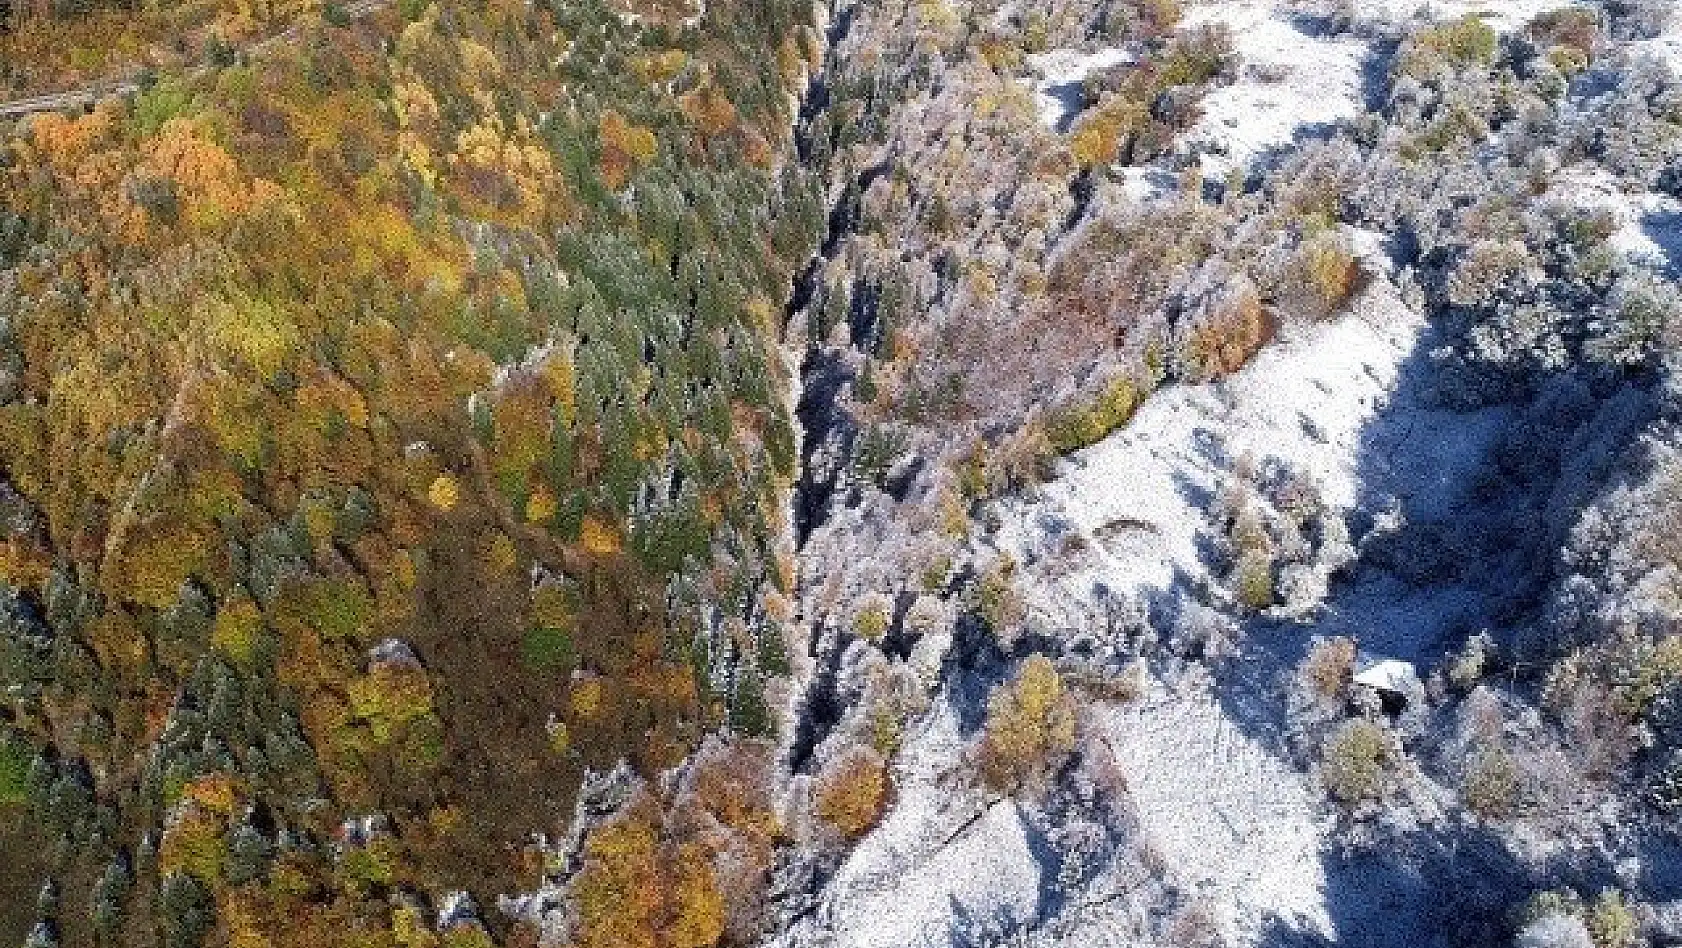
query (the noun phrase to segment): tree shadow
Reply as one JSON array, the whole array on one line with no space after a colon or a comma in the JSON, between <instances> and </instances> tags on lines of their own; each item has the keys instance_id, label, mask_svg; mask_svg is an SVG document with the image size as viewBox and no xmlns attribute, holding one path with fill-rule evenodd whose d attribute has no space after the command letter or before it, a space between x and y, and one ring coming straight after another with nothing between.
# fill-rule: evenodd
<instances>
[{"instance_id":1,"label":"tree shadow","mask_svg":"<svg viewBox=\"0 0 1682 948\"><path fill-rule=\"evenodd\" d=\"M1665 258L1667 269L1674 275L1682 275L1682 209L1673 211L1656 211L1645 214L1641 220L1641 228L1645 235L1659 247Z\"/></svg>"},{"instance_id":2,"label":"tree shadow","mask_svg":"<svg viewBox=\"0 0 1682 948\"><path fill-rule=\"evenodd\" d=\"M1291 759L1286 727L1293 675L1316 636L1348 635L1366 654L1412 661L1425 673L1481 631L1507 644L1537 629L1567 532L1659 411L1661 385L1656 376L1619 376L1593 370L1538 371L1519 378L1470 371L1443 355L1451 330L1438 321L1424 331L1404 361L1390 395L1360 433L1356 458L1357 502L1347 518L1358 559L1332 586L1322 613L1306 621L1261 617L1246 621L1240 656L1217 669L1222 708L1241 732ZM1503 944L1512 935L1507 911L1538 888L1578 884L1590 893L1617 883L1606 855L1568 847L1542 863L1513 854L1497 833L1480 824L1394 830L1386 819L1380 841L1322 855L1326 908L1339 944L1403 947ZM1326 944L1320 935L1279 919L1261 944L1283 946Z\"/></svg>"}]
</instances>

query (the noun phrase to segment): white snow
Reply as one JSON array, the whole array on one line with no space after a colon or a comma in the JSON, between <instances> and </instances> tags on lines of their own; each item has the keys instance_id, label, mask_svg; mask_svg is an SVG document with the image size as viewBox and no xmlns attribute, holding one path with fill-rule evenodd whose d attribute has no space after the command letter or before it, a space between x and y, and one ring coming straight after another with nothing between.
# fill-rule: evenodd
<instances>
[{"instance_id":1,"label":"white snow","mask_svg":"<svg viewBox=\"0 0 1682 948\"><path fill-rule=\"evenodd\" d=\"M1231 29L1241 67L1235 83L1212 91L1203 101L1203 119L1186 133L1185 141L1203 149L1204 172L1219 177L1235 167L1245 167L1268 150L1290 146L1302 131L1356 117L1363 111L1361 63L1370 52L1365 41L1352 37L1321 37L1308 34L1292 20L1287 5L1275 2L1206 3L1189 9L1183 28L1222 24Z\"/></svg>"},{"instance_id":2,"label":"white snow","mask_svg":"<svg viewBox=\"0 0 1682 948\"><path fill-rule=\"evenodd\" d=\"M1671 26L1661 35L1649 40L1640 41L1630 44L1632 53L1648 55L1666 64L1674 72L1682 76L1682 16L1673 16Z\"/></svg>"},{"instance_id":3,"label":"white snow","mask_svg":"<svg viewBox=\"0 0 1682 948\"><path fill-rule=\"evenodd\" d=\"M1520 28L1541 14L1566 7L1585 5L1575 0L1360 0L1359 6L1369 15L1383 16L1394 21L1409 19L1425 19L1439 22L1475 15L1500 33L1508 33Z\"/></svg>"},{"instance_id":4,"label":"white snow","mask_svg":"<svg viewBox=\"0 0 1682 948\"><path fill-rule=\"evenodd\" d=\"M1250 932L1272 921L1327 937L1333 933L1324 902L1325 877L1319 855L1322 828L1321 796L1306 777L1237 728L1206 688L1194 685L1191 693L1175 695L1156 687L1142 703L1108 714L1109 741L1122 766L1146 836L1164 858L1175 881L1215 900L1229 928Z\"/></svg>"},{"instance_id":5,"label":"white snow","mask_svg":"<svg viewBox=\"0 0 1682 948\"><path fill-rule=\"evenodd\" d=\"M1419 686L1420 680L1414 665L1410 662L1390 659L1374 662L1358 671L1353 678L1354 683L1366 687L1405 694L1410 693Z\"/></svg>"},{"instance_id":6,"label":"white snow","mask_svg":"<svg viewBox=\"0 0 1682 948\"><path fill-rule=\"evenodd\" d=\"M1216 178L1236 168L1245 168L1268 151L1292 146L1301 135L1359 116L1364 111L1363 70L1373 49L1366 39L1355 35L1329 36L1313 34L1312 20L1300 16L1300 8L1284 0L1217 0L1189 7L1181 29L1220 24L1230 28L1240 60L1238 81L1213 91L1203 102L1204 116L1182 139L1200 150L1205 174ZM1500 32L1512 32L1543 12L1576 4L1568 0L1361 0L1356 11L1363 19L1394 22L1418 18L1439 21L1475 14Z\"/></svg>"},{"instance_id":7,"label":"white snow","mask_svg":"<svg viewBox=\"0 0 1682 948\"><path fill-rule=\"evenodd\" d=\"M1380 406L1425 322L1401 303L1387 283L1379 281L1350 315L1320 325L1286 325L1281 337L1236 374L1214 385L1173 387L1152 395L1125 429L1079 454L1034 502L1009 507L1000 544L1027 562L1044 543L1047 525L1083 536L1093 556L1046 579L1041 606L1053 620L1076 625L1081 620L1062 607L1084 601L1097 581L1118 593L1143 593L1208 578L1198 541L1208 527L1207 504L1230 483L1230 460L1249 454L1259 461L1274 456L1313 476L1330 508L1347 509L1356 502L1358 452L1363 427Z\"/></svg>"},{"instance_id":8,"label":"white snow","mask_svg":"<svg viewBox=\"0 0 1682 948\"><path fill-rule=\"evenodd\" d=\"M1625 254L1661 268L1668 266L1682 266L1682 201L1656 192L1627 193L1621 189L1616 178L1604 169L1576 167L1564 170L1556 178L1551 189L1551 195L1563 203L1610 212L1618 227L1609 240L1610 246Z\"/></svg>"},{"instance_id":9,"label":"white snow","mask_svg":"<svg viewBox=\"0 0 1682 948\"><path fill-rule=\"evenodd\" d=\"M1120 48L1105 48L1090 52L1062 49L1027 56L1028 65L1037 78L1031 82L1041 120L1048 127L1059 130L1067 127L1081 107L1082 95L1081 85L1087 77L1100 70L1135 62L1136 58L1130 51Z\"/></svg>"},{"instance_id":10,"label":"white snow","mask_svg":"<svg viewBox=\"0 0 1682 948\"><path fill-rule=\"evenodd\" d=\"M943 777L964 758L955 715L944 702L903 750L894 772L897 800L881 824L857 846L825 887L822 904L807 927L796 927L773 943L784 947L818 943L831 948L948 948L954 943L953 927L961 917L1007 929L1034 919L1042 881L1020 812L1010 799L995 799L973 788L948 786Z\"/></svg>"}]
</instances>

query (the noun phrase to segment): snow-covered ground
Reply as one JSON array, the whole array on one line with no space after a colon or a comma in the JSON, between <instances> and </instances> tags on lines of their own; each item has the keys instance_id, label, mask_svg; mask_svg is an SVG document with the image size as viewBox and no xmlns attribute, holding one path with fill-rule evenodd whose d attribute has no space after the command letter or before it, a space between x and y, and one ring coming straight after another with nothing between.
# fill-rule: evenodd
<instances>
[{"instance_id":1,"label":"snow-covered ground","mask_svg":"<svg viewBox=\"0 0 1682 948\"><path fill-rule=\"evenodd\" d=\"M1362 66L1370 51L1366 42L1354 37L1317 37L1280 2L1207 3L1189 8L1184 28L1221 24L1230 28L1240 60L1238 81L1213 91L1203 102L1203 117L1184 140L1201 148L1205 173L1217 177L1236 167L1245 167L1269 150L1288 147L1304 132L1358 116L1363 111Z\"/></svg>"},{"instance_id":2,"label":"snow-covered ground","mask_svg":"<svg viewBox=\"0 0 1682 948\"><path fill-rule=\"evenodd\" d=\"M943 703L906 745L895 766L896 802L882 823L865 838L826 885L820 907L804 925L796 926L775 944L788 948L820 943L828 948L946 948L954 944L971 944L979 934L1012 930L1035 919L1044 880L1017 804L1007 799L996 799L976 789L951 786L943 777L963 758L963 742L952 708ZM958 938L959 926L972 926Z\"/></svg>"},{"instance_id":3,"label":"snow-covered ground","mask_svg":"<svg viewBox=\"0 0 1682 948\"><path fill-rule=\"evenodd\" d=\"M1073 531L1093 554L1070 569L1063 563L1046 575L1041 604L1055 623L1063 606L1084 602L1098 582L1117 594L1144 594L1210 578L1199 540L1208 531L1209 504L1231 483L1233 461L1247 454L1260 461L1275 457L1314 477L1329 508L1349 509L1357 499L1362 430L1382 403L1425 323L1422 317L1404 305L1387 282L1378 281L1351 314L1325 324L1286 325L1281 338L1238 373L1215 385L1171 387L1152 396L1123 430L1083 452L1032 503L1012 505L1006 517L1002 545L1030 563L1051 540Z\"/></svg>"},{"instance_id":4,"label":"snow-covered ground","mask_svg":"<svg viewBox=\"0 0 1682 948\"><path fill-rule=\"evenodd\" d=\"M1313 475L1332 509L1351 509L1365 496L1364 431L1386 402L1425 325L1386 280L1378 280L1350 314L1325 324L1288 326L1282 338L1238 373L1217 385L1174 387L1152 397L1127 428L1078 455L1036 500L1015 506L1001 531L1001 545L1024 563L1031 606L1046 628L1078 631L1090 623L1096 586L1146 599L1161 595L1180 596L1211 576L1199 542L1209 529L1210 503L1232 480L1233 459L1277 457ZM1319 789L1229 715L1205 681L1168 689L1155 684L1144 701L1105 713L1106 737L1123 769L1146 837L1162 856L1172 881L1205 895L1241 943L1280 928L1327 936L1335 935L1326 908L1320 849L1326 818ZM1073 565L1046 554L1070 530L1085 538L1090 555Z\"/></svg>"},{"instance_id":5,"label":"snow-covered ground","mask_svg":"<svg viewBox=\"0 0 1682 948\"><path fill-rule=\"evenodd\" d=\"M1122 767L1147 840L1171 867L1171 879L1215 901L1225 925L1237 932L1255 931L1272 924L1329 937L1334 934L1326 910L1320 848L1324 819L1320 792L1300 773L1232 723L1212 693L1195 683L1176 694L1157 687L1140 702L1108 714L1109 739Z\"/></svg>"},{"instance_id":6,"label":"snow-covered ground","mask_svg":"<svg viewBox=\"0 0 1682 948\"><path fill-rule=\"evenodd\" d=\"M1357 5L1365 15L1382 17L1394 21L1409 19L1450 20L1470 15L1478 17L1499 32L1510 32L1523 26L1539 15L1553 10L1571 6L1586 6L1579 0L1358 0Z\"/></svg>"},{"instance_id":7,"label":"snow-covered ground","mask_svg":"<svg viewBox=\"0 0 1682 948\"><path fill-rule=\"evenodd\" d=\"M1666 31L1660 36L1631 44L1632 52L1649 55L1665 63L1675 72L1682 75L1682 16L1673 16L1672 21Z\"/></svg>"},{"instance_id":8,"label":"snow-covered ground","mask_svg":"<svg viewBox=\"0 0 1682 948\"><path fill-rule=\"evenodd\" d=\"M1280 0L1208 0L1189 7L1182 29L1222 24L1231 30L1240 61L1238 81L1214 91L1203 101L1203 119L1183 137L1187 144L1198 147L1205 174L1216 178L1236 168L1245 168L1271 151L1290 147L1303 136L1358 116L1365 110L1364 73L1371 65L1371 43L1360 35L1323 35L1315 17L1302 15L1303 6ZM1395 22L1416 18L1443 20L1474 14L1502 33L1517 29L1544 11L1574 5L1574 0L1360 0L1355 13L1363 19Z\"/></svg>"},{"instance_id":9,"label":"snow-covered ground","mask_svg":"<svg viewBox=\"0 0 1682 948\"><path fill-rule=\"evenodd\" d=\"M1081 110L1084 98L1082 84L1093 73L1119 65L1135 62L1136 58L1129 50L1111 47L1090 52L1062 49L1028 56L1028 63L1036 78L1031 82L1039 114L1044 125L1057 130L1065 130Z\"/></svg>"},{"instance_id":10,"label":"snow-covered ground","mask_svg":"<svg viewBox=\"0 0 1682 948\"><path fill-rule=\"evenodd\" d=\"M1656 192L1628 193L1621 189L1613 175L1601 169L1570 169L1557 176L1551 193L1559 200L1575 206L1605 210L1613 215L1618 227L1610 239L1611 245L1619 251L1662 268L1669 267L1682 269L1682 201Z\"/></svg>"}]
</instances>

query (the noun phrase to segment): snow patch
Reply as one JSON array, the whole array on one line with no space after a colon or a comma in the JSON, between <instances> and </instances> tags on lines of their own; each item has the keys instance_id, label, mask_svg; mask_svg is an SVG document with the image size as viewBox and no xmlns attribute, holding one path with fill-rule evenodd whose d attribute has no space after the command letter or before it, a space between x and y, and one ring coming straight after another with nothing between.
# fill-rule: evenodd
<instances>
[{"instance_id":1,"label":"snow patch","mask_svg":"<svg viewBox=\"0 0 1682 948\"><path fill-rule=\"evenodd\" d=\"M859 843L824 889L823 899L808 928L796 928L775 943L786 946L807 945L814 936L827 948L950 948L954 943L954 926L961 918L999 934L1035 920L1043 880L1020 812L1010 800L995 800L975 788L948 786L944 777L964 756L956 714L944 702L907 746L894 773L898 798L882 823Z\"/></svg>"},{"instance_id":2,"label":"snow patch","mask_svg":"<svg viewBox=\"0 0 1682 948\"><path fill-rule=\"evenodd\" d=\"M1325 876L1320 858L1321 822L1320 795L1308 785L1306 777L1237 728L1206 689L1183 696L1157 688L1138 704L1106 716L1109 742L1121 765L1146 836L1182 886L1216 900L1230 929L1256 930L1275 922L1325 938L1333 934L1324 899Z\"/></svg>"},{"instance_id":3,"label":"snow patch","mask_svg":"<svg viewBox=\"0 0 1682 948\"><path fill-rule=\"evenodd\" d=\"M1106 48L1091 52L1062 49L1027 56L1029 67L1039 77L1031 82L1039 115L1045 126L1059 131L1067 128L1082 108L1084 97L1082 84L1093 73L1119 65L1135 63L1137 59L1132 52L1121 48Z\"/></svg>"},{"instance_id":4,"label":"snow patch","mask_svg":"<svg viewBox=\"0 0 1682 948\"><path fill-rule=\"evenodd\" d=\"M1366 42L1353 37L1327 37L1308 33L1281 3L1252 3L1211 3L1188 10L1185 28L1223 24L1231 30L1240 62L1240 75L1235 83L1212 91L1203 102L1204 115L1184 140L1203 151L1204 173L1220 177L1235 168L1245 168L1269 150L1290 147L1305 132L1358 116L1363 111L1362 64L1370 52Z\"/></svg>"}]
</instances>

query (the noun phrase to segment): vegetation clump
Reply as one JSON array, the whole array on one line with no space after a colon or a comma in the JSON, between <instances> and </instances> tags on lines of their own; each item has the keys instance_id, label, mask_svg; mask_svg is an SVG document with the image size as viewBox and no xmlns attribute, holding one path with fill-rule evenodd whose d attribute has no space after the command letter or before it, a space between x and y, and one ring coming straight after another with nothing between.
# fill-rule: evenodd
<instances>
[{"instance_id":1,"label":"vegetation clump","mask_svg":"<svg viewBox=\"0 0 1682 948\"><path fill-rule=\"evenodd\" d=\"M979 765L984 782L996 791L1033 796L1045 791L1075 749L1077 732L1076 704L1050 659L1036 654L1023 663L1014 680L995 689L988 702L988 712L979 750Z\"/></svg>"}]
</instances>

